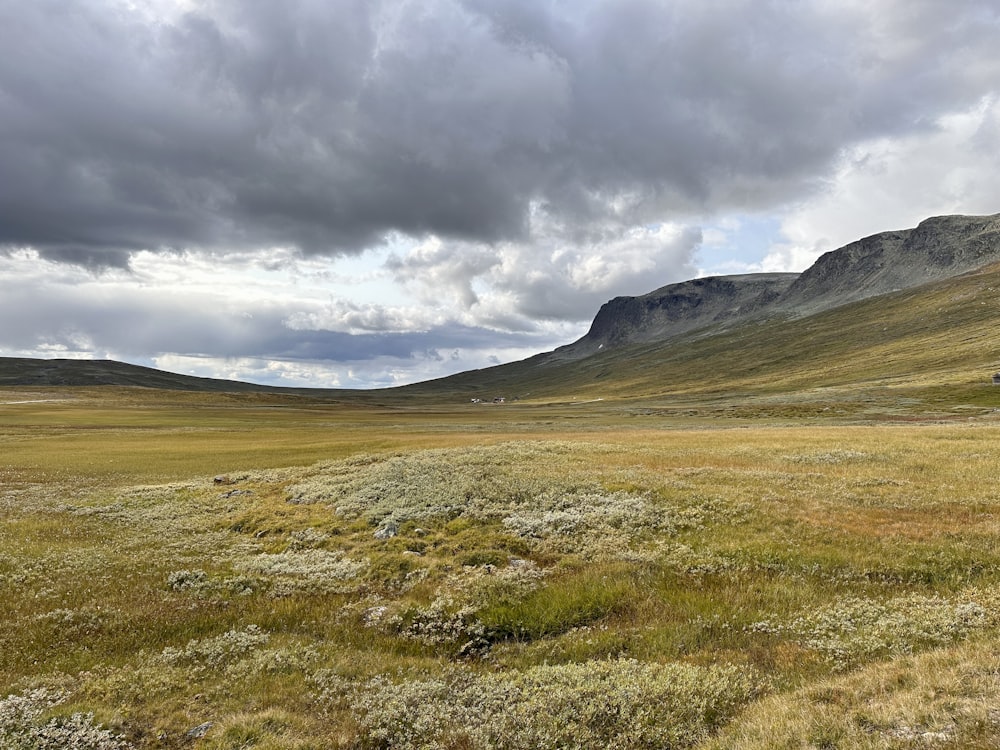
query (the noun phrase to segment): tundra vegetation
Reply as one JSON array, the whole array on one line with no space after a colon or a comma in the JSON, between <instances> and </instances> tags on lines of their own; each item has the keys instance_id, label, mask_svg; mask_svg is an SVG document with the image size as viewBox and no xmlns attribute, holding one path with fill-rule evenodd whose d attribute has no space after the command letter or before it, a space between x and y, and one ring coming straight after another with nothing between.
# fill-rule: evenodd
<instances>
[{"instance_id":1,"label":"tundra vegetation","mask_svg":"<svg viewBox=\"0 0 1000 750\"><path fill-rule=\"evenodd\" d=\"M293 398L103 389L3 390L0 549L0 748L397 748L994 747L1000 738L1000 647L999 424L988 406L955 405L952 417L917 421L893 400L881 418L792 419L658 415L619 405L465 405L420 412L407 403L387 406L303 403Z\"/></svg>"}]
</instances>

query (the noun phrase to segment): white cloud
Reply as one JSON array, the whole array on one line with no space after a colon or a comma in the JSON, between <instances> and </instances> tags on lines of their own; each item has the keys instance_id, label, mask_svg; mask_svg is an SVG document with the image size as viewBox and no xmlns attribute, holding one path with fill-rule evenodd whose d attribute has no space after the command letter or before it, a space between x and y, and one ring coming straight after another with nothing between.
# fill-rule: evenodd
<instances>
[{"instance_id":1,"label":"white cloud","mask_svg":"<svg viewBox=\"0 0 1000 750\"><path fill-rule=\"evenodd\" d=\"M284 387L333 388L342 387L341 377L337 368L324 363L297 362L240 357L233 358L197 357L172 354L164 354L152 358L153 366L165 371L192 376L253 382Z\"/></svg>"},{"instance_id":2,"label":"white cloud","mask_svg":"<svg viewBox=\"0 0 1000 750\"><path fill-rule=\"evenodd\" d=\"M295 312L287 317L286 323L291 330L317 330L336 331L353 334L367 333L412 332L426 331L436 326L444 325L449 322L444 312L429 307L413 305L406 307L371 304L359 304L345 300L335 300L323 305L318 305L308 311Z\"/></svg>"},{"instance_id":3,"label":"white cloud","mask_svg":"<svg viewBox=\"0 0 1000 750\"><path fill-rule=\"evenodd\" d=\"M159 367L181 373L299 387L373 387L398 385L524 357L565 343L581 334L575 328L556 324L532 325L530 331L478 324L459 303L444 296L437 305L422 304L375 267L353 261L350 275L333 271L330 261L277 250L270 259L254 253L139 253L130 272L114 268L99 273L43 259L34 250L21 250L0 256L0 320L19 321L17 326L0 327L0 355L75 358L110 358ZM378 297L398 304L355 302L347 296L360 284L381 288ZM424 248L416 254L430 269L434 264Z\"/></svg>"},{"instance_id":4,"label":"white cloud","mask_svg":"<svg viewBox=\"0 0 1000 750\"><path fill-rule=\"evenodd\" d=\"M568 243L563 228L552 224L547 216L539 215L532 227L533 243L503 243L492 246L447 242L435 236L401 256L393 256L387 265L401 285L414 290L426 303L439 306L451 300L450 314L467 324L515 330L537 330L544 321L588 322L603 302L613 296L642 294L654 286L694 276L693 253L701 239L699 229L667 223L627 228L606 227L599 237L584 242Z\"/></svg>"},{"instance_id":5,"label":"white cloud","mask_svg":"<svg viewBox=\"0 0 1000 750\"><path fill-rule=\"evenodd\" d=\"M991 214L1000 212L1000 98L988 96L971 109L938 117L932 129L902 137L873 139L846 149L824 192L790 209L782 221L783 240L775 245L761 263L763 271L801 271L823 253L878 232L912 227L928 216L950 214Z\"/></svg>"}]
</instances>

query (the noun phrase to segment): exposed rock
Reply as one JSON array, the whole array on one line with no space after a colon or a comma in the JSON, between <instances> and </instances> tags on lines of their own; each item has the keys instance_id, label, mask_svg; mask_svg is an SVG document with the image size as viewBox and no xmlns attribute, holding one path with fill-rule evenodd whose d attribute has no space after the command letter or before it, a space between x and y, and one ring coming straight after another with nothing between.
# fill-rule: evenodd
<instances>
[{"instance_id":1,"label":"exposed rock","mask_svg":"<svg viewBox=\"0 0 1000 750\"><path fill-rule=\"evenodd\" d=\"M192 728L186 732L186 738L195 739L203 738L211 728L213 726L213 722L209 721Z\"/></svg>"},{"instance_id":2,"label":"exposed rock","mask_svg":"<svg viewBox=\"0 0 1000 750\"><path fill-rule=\"evenodd\" d=\"M396 536L398 533L399 525L392 521L385 523L378 529L374 533L374 538L378 540L386 540Z\"/></svg>"},{"instance_id":3,"label":"exposed rock","mask_svg":"<svg viewBox=\"0 0 1000 750\"><path fill-rule=\"evenodd\" d=\"M639 297L616 297L601 307L587 335L575 343L557 350L554 354L569 358L583 357L604 349L627 343L658 341L760 312L772 304L797 280L799 274L789 273L752 274L701 278L669 285Z\"/></svg>"},{"instance_id":4,"label":"exposed rock","mask_svg":"<svg viewBox=\"0 0 1000 750\"><path fill-rule=\"evenodd\" d=\"M229 498L237 496L249 496L254 494L253 490L247 490L235 489L220 494L220 498Z\"/></svg>"},{"instance_id":5,"label":"exposed rock","mask_svg":"<svg viewBox=\"0 0 1000 750\"><path fill-rule=\"evenodd\" d=\"M876 294L901 288L902 280L894 278L893 270L894 262L910 234L910 229L873 235L821 256L812 266L802 273L785 293L774 304L775 308L803 313L825 309Z\"/></svg>"},{"instance_id":6,"label":"exposed rock","mask_svg":"<svg viewBox=\"0 0 1000 750\"><path fill-rule=\"evenodd\" d=\"M866 298L909 288L961 274L1000 260L1000 214L990 216L949 216L928 218L914 229L882 233L868 237L821 256L775 303L775 308L800 315L808 314Z\"/></svg>"}]
</instances>

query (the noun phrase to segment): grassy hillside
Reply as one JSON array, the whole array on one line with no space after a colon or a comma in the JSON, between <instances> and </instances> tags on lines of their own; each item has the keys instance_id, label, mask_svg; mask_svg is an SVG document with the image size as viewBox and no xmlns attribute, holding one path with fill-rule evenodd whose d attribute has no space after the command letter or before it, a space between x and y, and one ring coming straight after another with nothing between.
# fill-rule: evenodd
<instances>
[{"instance_id":1,"label":"grassy hillside","mask_svg":"<svg viewBox=\"0 0 1000 750\"><path fill-rule=\"evenodd\" d=\"M69 386L91 386L108 385L196 391L238 391L255 390L259 388L245 383L180 375L155 369L107 360L56 359L46 360L19 358L0 358L0 385Z\"/></svg>"},{"instance_id":2,"label":"grassy hillside","mask_svg":"<svg viewBox=\"0 0 1000 750\"><path fill-rule=\"evenodd\" d=\"M354 393L227 392L48 383L0 389L0 747L260 749L488 748L985 748L1000 745L996 672L1000 659L1000 448L1000 387L991 386L1000 269L792 321L775 321L658 346L623 348L572 365L547 357L393 391ZM517 398L502 405L469 403L472 396Z\"/></svg>"}]
</instances>

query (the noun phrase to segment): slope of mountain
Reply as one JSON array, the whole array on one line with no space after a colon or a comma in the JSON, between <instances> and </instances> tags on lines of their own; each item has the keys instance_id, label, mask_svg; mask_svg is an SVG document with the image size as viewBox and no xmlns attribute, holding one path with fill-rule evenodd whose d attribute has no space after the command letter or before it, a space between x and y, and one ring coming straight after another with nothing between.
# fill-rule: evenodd
<instances>
[{"instance_id":1,"label":"slope of mountain","mask_svg":"<svg viewBox=\"0 0 1000 750\"><path fill-rule=\"evenodd\" d=\"M518 362L397 389L426 398L501 395L534 399L623 400L651 403L657 400L732 403L751 398L769 397L813 400L825 392L830 399L860 397L875 390L902 398L938 390L943 399L973 398L1000 407L1000 388L991 386L991 376L1000 366L1000 339L995 335L1000 321L1000 266L999 262L968 273L896 292L861 300L802 317L774 316L734 321L708 335L704 330L691 331L663 341L624 344L577 359L564 357L557 351Z\"/></svg>"},{"instance_id":2,"label":"slope of mountain","mask_svg":"<svg viewBox=\"0 0 1000 750\"><path fill-rule=\"evenodd\" d=\"M913 229L876 234L823 255L797 279L775 304L776 309L803 315L839 305L957 275L1000 260L1000 214L989 216L949 216L928 218Z\"/></svg>"},{"instance_id":3,"label":"slope of mountain","mask_svg":"<svg viewBox=\"0 0 1000 750\"><path fill-rule=\"evenodd\" d=\"M555 351L557 356L574 359L592 354L604 348L630 343L664 340L690 331L733 320L760 312L780 298L799 277L793 273L737 275L701 278L669 285L638 297L618 297L602 305L588 332L581 340Z\"/></svg>"}]
</instances>

